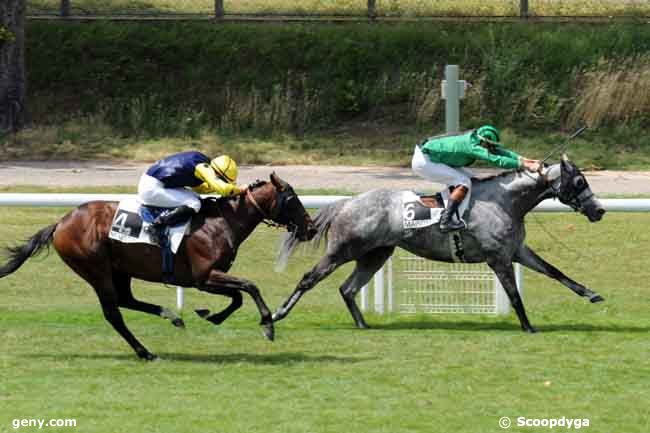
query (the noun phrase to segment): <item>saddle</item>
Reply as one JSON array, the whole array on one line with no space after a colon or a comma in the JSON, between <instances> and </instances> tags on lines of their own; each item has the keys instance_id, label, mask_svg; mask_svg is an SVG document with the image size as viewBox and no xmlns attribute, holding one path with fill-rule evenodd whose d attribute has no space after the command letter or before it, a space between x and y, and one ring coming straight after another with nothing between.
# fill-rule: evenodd
<instances>
[{"instance_id":1,"label":"saddle","mask_svg":"<svg viewBox=\"0 0 650 433\"><path fill-rule=\"evenodd\" d=\"M402 197L402 211L403 227L407 229L420 228L429 226L438 223L441 215L446 206L445 202L448 198L450 193L447 189L434 194L426 194L409 191L404 191ZM466 198L460 205L458 211L458 217L462 219L462 216L468 208L469 204Z\"/></svg>"},{"instance_id":2,"label":"saddle","mask_svg":"<svg viewBox=\"0 0 650 433\"><path fill-rule=\"evenodd\" d=\"M445 206L443 198L441 193L429 194L420 193L416 193L418 196L421 203L425 206L429 208L444 208Z\"/></svg>"},{"instance_id":3,"label":"saddle","mask_svg":"<svg viewBox=\"0 0 650 433\"><path fill-rule=\"evenodd\" d=\"M134 198L128 198L120 202L112 222L108 238L125 243L143 243L151 245L158 245L149 234L147 228L158 216L172 210L174 208L163 208L143 205ZM184 236L189 231L189 219L173 226L166 227L161 236L159 245L161 249L164 283L173 284L174 255L177 251Z\"/></svg>"},{"instance_id":4,"label":"saddle","mask_svg":"<svg viewBox=\"0 0 650 433\"><path fill-rule=\"evenodd\" d=\"M158 207L146 205L142 204L139 209L139 214L145 223L152 223L155 219L161 215L171 211L175 208Z\"/></svg>"}]
</instances>

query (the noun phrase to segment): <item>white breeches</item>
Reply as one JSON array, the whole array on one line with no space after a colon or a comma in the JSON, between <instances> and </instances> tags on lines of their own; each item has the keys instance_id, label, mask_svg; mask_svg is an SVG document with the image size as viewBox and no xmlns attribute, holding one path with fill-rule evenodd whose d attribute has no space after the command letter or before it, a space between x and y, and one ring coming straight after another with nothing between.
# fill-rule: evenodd
<instances>
[{"instance_id":1,"label":"white breeches","mask_svg":"<svg viewBox=\"0 0 650 433\"><path fill-rule=\"evenodd\" d=\"M172 208L185 205L195 210L198 213L201 207L200 196L187 188L166 188L162 182L146 173L141 176L138 187L138 197L141 203L147 205L151 206Z\"/></svg>"},{"instance_id":2,"label":"white breeches","mask_svg":"<svg viewBox=\"0 0 650 433\"><path fill-rule=\"evenodd\" d=\"M471 192L471 180L472 172L462 167L451 167L445 164L433 162L422 152L419 146L415 146L414 153L412 159L412 168L413 172L420 176L433 182L440 183L450 186L464 185L467 189L466 199L468 202Z\"/></svg>"}]
</instances>

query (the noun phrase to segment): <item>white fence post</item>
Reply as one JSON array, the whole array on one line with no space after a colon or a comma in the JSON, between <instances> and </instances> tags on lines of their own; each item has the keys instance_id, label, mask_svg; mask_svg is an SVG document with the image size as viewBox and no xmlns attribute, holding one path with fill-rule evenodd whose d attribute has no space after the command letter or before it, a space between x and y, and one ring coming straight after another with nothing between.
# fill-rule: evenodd
<instances>
[{"instance_id":1,"label":"white fence post","mask_svg":"<svg viewBox=\"0 0 650 433\"><path fill-rule=\"evenodd\" d=\"M177 308L178 312L182 312L184 305L184 288L180 286L177 286Z\"/></svg>"},{"instance_id":2,"label":"white fence post","mask_svg":"<svg viewBox=\"0 0 650 433\"><path fill-rule=\"evenodd\" d=\"M497 277L495 276L494 280L495 292L496 314L501 315L505 315L509 314L511 305L508 297ZM515 278L517 286L520 296L523 301L523 276L522 272L521 267L517 262L514 266Z\"/></svg>"},{"instance_id":3,"label":"white fence post","mask_svg":"<svg viewBox=\"0 0 650 433\"><path fill-rule=\"evenodd\" d=\"M387 278L388 282L387 295L387 308L388 312L394 312L394 305L393 282L393 272L392 255L383 266L387 268Z\"/></svg>"},{"instance_id":4,"label":"white fence post","mask_svg":"<svg viewBox=\"0 0 650 433\"><path fill-rule=\"evenodd\" d=\"M366 283L361 289L361 295L360 293L361 299L361 310L365 312L368 308L368 286Z\"/></svg>"},{"instance_id":5,"label":"white fence post","mask_svg":"<svg viewBox=\"0 0 650 433\"><path fill-rule=\"evenodd\" d=\"M379 271L375 273L374 278L374 308L376 313L380 314L384 314L384 266Z\"/></svg>"}]
</instances>

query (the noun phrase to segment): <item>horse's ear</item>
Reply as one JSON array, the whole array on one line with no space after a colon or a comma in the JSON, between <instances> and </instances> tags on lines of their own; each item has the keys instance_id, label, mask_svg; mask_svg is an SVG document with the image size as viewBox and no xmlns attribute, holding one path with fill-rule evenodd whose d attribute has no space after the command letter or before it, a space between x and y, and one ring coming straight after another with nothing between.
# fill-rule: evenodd
<instances>
[{"instance_id":1,"label":"horse's ear","mask_svg":"<svg viewBox=\"0 0 650 433\"><path fill-rule=\"evenodd\" d=\"M285 188L284 183L274 171L270 175L270 179L273 185L280 191L284 191Z\"/></svg>"},{"instance_id":2,"label":"horse's ear","mask_svg":"<svg viewBox=\"0 0 650 433\"><path fill-rule=\"evenodd\" d=\"M571 171L571 165L567 155L565 154L567 153L563 153L561 156L561 167L563 171Z\"/></svg>"},{"instance_id":3,"label":"horse's ear","mask_svg":"<svg viewBox=\"0 0 650 433\"><path fill-rule=\"evenodd\" d=\"M563 153L561 159L561 163L562 169L570 173L574 173L574 172L578 171L577 168L574 163L570 161L566 153Z\"/></svg>"}]
</instances>

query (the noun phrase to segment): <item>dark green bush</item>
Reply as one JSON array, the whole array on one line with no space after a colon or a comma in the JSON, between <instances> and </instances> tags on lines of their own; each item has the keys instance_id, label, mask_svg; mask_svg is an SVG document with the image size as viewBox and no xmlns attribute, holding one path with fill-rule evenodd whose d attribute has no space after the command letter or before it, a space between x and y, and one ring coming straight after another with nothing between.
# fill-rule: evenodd
<instances>
[{"instance_id":1,"label":"dark green bush","mask_svg":"<svg viewBox=\"0 0 650 433\"><path fill-rule=\"evenodd\" d=\"M642 24L597 25L589 24L430 24L287 24L137 23L85 23L29 22L27 34L30 105L35 122L52 123L76 115L98 114L124 135L196 134L200 127L263 131L302 131L333 125L352 116L389 112L392 106L401 111L399 120L416 123L416 109L403 113L403 107L419 99L424 91L437 89L446 63L460 64L463 73L481 81L479 100L467 101L463 119L485 120L519 129L529 128L550 129L565 124L577 96L576 79L583 70L594 67L603 59L610 61L638 56L650 52L650 28ZM434 77L424 90L416 77ZM439 113L430 121L439 121Z\"/></svg>"}]
</instances>

